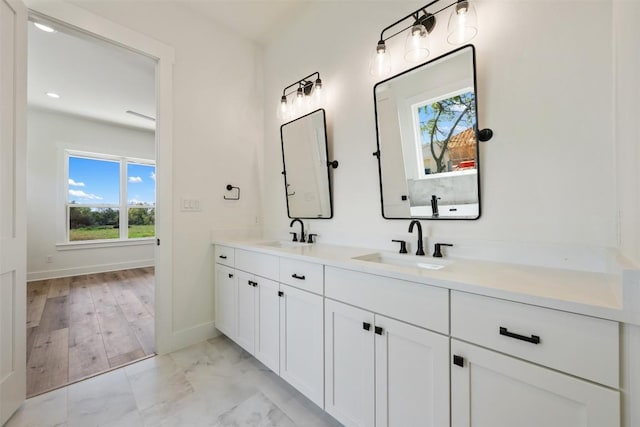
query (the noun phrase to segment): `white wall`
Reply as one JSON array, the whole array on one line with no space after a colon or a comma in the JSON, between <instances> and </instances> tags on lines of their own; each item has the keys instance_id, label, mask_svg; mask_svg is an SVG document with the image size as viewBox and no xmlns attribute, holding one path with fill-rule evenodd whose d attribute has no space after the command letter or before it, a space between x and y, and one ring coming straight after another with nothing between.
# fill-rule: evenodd
<instances>
[{"instance_id":1,"label":"white wall","mask_svg":"<svg viewBox=\"0 0 640 427\"><path fill-rule=\"evenodd\" d=\"M638 123L638 103L640 99L640 55L638 55L638 40L640 40L640 1L636 0L614 0L615 44L616 98L615 110L616 116L615 126L617 149L617 167L616 171L620 221L620 242L623 253L640 266L640 127Z\"/></svg>"},{"instance_id":2,"label":"white wall","mask_svg":"<svg viewBox=\"0 0 640 427\"><path fill-rule=\"evenodd\" d=\"M155 148L154 133L150 131L118 126L103 122L41 109L29 108L27 122L27 209L28 213L27 230L27 271L29 280L68 276L93 272L107 271L140 266L153 265L154 249L153 242L142 245L123 247L97 248L77 250L60 250L55 244L65 242L65 165L64 151L69 149L97 153L110 154L151 160L155 159ZM46 262L50 255L53 262Z\"/></svg>"},{"instance_id":3,"label":"white wall","mask_svg":"<svg viewBox=\"0 0 640 427\"><path fill-rule=\"evenodd\" d=\"M530 249L539 249L535 259L546 264L600 269L589 264L599 259L600 248L616 246L615 148L613 134L612 6L609 1L485 1L476 2L480 34L472 41L477 50L479 126L494 129L494 139L481 145L482 217L476 221L424 221L430 245L437 241L457 243L450 253L478 257L499 257L508 261L531 262ZM278 125L275 110L282 88L313 71L320 71L328 98L326 105L329 136L334 158L341 162L334 174L334 220L311 220L310 232L319 233L319 241L394 249L391 238L406 238L415 244L415 237L407 234L408 221L386 221L381 218L376 160L371 154L376 146L372 88L376 81L368 73L369 60L382 28L424 4L415 2L356 2L321 2L311 5L265 52L265 234L283 238L288 227L281 174ZM432 58L453 48L445 43L447 16L439 17L432 44ZM403 40L389 47L400 57Z\"/></svg>"},{"instance_id":4,"label":"white wall","mask_svg":"<svg viewBox=\"0 0 640 427\"><path fill-rule=\"evenodd\" d=\"M199 15L176 3L144 2L81 1L76 4L102 17L154 38L175 49L175 61L173 71L173 222L172 333L181 335L183 345L213 333L214 304L213 297L213 252L211 244L211 232L229 235L260 232L259 160L262 156L263 121L262 60L260 49L254 44L204 19ZM181 212L180 199L200 199L201 212ZM241 188L241 201L224 201L227 183Z\"/></svg>"}]
</instances>

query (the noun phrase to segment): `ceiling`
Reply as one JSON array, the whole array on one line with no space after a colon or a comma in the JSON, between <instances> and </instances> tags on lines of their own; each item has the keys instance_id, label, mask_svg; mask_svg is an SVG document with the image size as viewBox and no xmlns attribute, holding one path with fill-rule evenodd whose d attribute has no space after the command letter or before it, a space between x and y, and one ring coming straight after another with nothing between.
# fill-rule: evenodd
<instances>
[{"instance_id":1,"label":"ceiling","mask_svg":"<svg viewBox=\"0 0 640 427\"><path fill-rule=\"evenodd\" d=\"M28 45L28 104L33 106L144 129L155 129L155 122L128 114L127 109L155 118L155 60L146 57L95 38L46 23L61 31L49 33L37 29L33 24L29 24ZM60 99L53 99L46 95L47 92L54 92L60 95Z\"/></svg>"},{"instance_id":2,"label":"ceiling","mask_svg":"<svg viewBox=\"0 0 640 427\"><path fill-rule=\"evenodd\" d=\"M28 75L28 102L30 106L54 110L104 121L151 130L155 129L155 122L128 114L127 109L155 118L155 60L68 28L38 20L58 30L51 34L37 29L33 24L29 24ZM277 35L279 28L302 12L311 2L305 0L172 0L210 21L259 44L266 44ZM59 99L50 98L46 92L54 92L60 95Z\"/></svg>"}]
</instances>

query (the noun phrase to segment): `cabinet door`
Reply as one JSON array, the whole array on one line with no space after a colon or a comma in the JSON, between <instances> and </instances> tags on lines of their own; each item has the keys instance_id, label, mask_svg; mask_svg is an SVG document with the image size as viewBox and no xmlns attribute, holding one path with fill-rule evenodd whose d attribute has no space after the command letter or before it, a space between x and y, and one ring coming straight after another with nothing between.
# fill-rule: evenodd
<instances>
[{"instance_id":1,"label":"cabinet door","mask_svg":"<svg viewBox=\"0 0 640 427\"><path fill-rule=\"evenodd\" d=\"M376 427L434 427L449 426L449 338L445 336L381 316L375 315L375 334L376 398Z\"/></svg>"},{"instance_id":2,"label":"cabinet door","mask_svg":"<svg viewBox=\"0 0 640 427\"><path fill-rule=\"evenodd\" d=\"M262 278L257 278L253 281L258 284L255 288L255 357L275 373L279 373L279 298L278 294L279 290L279 284L274 281Z\"/></svg>"},{"instance_id":3,"label":"cabinet door","mask_svg":"<svg viewBox=\"0 0 640 427\"><path fill-rule=\"evenodd\" d=\"M451 368L452 405L452 427L605 427L620 427L620 397L619 392L523 361L472 345L452 340L452 355L463 357L462 367L454 364Z\"/></svg>"},{"instance_id":4,"label":"cabinet door","mask_svg":"<svg viewBox=\"0 0 640 427\"><path fill-rule=\"evenodd\" d=\"M325 299L325 410L339 421L349 427L374 427L374 401L375 397L374 382L374 336L373 329L374 317L372 313L330 300Z\"/></svg>"},{"instance_id":5,"label":"cabinet door","mask_svg":"<svg viewBox=\"0 0 640 427\"><path fill-rule=\"evenodd\" d=\"M282 296L280 300L280 376L320 407L324 409L324 342L323 297L282 284L280 285Z\"/></svg>"},{"instance_id":6,"label":"cabinet door","mask_svg":"<svg viewBox=\"0 0 640 427\"><path fill-rule=\"evenodd\" d=\"M255 327L255 292L254 288L255 278L253 275L240 271L236 271L238 281L237 286L237 335L236 342L248 352L254 355Z\"/></svg>"},{"instance_id":7,"label":"cabinet door","mask_svg":"<svg viewBox=\"0 0 640 427\"><path fill-rule=\"evenodd\" d=\"M237 281L234 269L218 264L216 264L215 301L215 324L216 328L232 339L236 340L237 330Z\"/></svg>"}]
</instances>

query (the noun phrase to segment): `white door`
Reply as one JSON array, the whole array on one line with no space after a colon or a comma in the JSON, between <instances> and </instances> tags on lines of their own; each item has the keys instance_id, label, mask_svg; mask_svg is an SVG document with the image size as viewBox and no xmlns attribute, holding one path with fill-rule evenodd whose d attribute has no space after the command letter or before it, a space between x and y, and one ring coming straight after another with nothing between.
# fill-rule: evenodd
<instances>
[{"instance_id":1,"label":"white door","mask_svg":"<svg viewBox=\"0 0 640 427\"><path fill-rule=\"evenodd\" d=\"M0 425L4 424L25 399L26 393L26 199L25 193L26 167L26 35L27 9L19 0L0 0Z\"/></svg>"},{"instance_id":2,"label":"white door","mask_svg":"<svg viewBox=\"0 0 640 427\"><path fill-rule=\"evenodd\" d=\"M374 427L375 406L374 373L374 316L370 312L330 300L325 300L325 410L343 424L349 427Z\"/></svg>"},{"instance_id":3,"label":"white door","mask_svg":"<svg viewBox=\"0 0 640 427\"><path fill-rule=\"evenodd\" d=\"M375 319L376 413L376 427L434 427L449 426L449 338L445 336L381 316L376 315Z\"/></svg>"},{"instance_id":4,"label":"white door","mask_svg":"<svg viewBox=\"0 0 640 427\"><path fill-rule=\"evenodd\" d=\"M457 360L458 365L451 365L452 427L606 427L620 427L620 397L619 392L520 360L472 345L452 340L451 348L453 357L458 356L462 358Z\"/></svg>"},{"instance_id":5,"label":"white door","mask_svg":"<svg viewBox=\"0 0 640 427\"><path fill-rule=\"evenodd\" d=\"M255 277L251 274L236 270L237 280L237 333L236 342L248 352L254 355L255 327Z\"/></svg>"},{"instance_id":6,"label":"white door","mask_svg":"<svg viewBox=\"0 0 640 427\"><path fill-rule=\"evenodd\" d=\"M232 339L236 340L237 330L237 281L234 269L216 263L215 300L215 324L216 328Z\"/></svg>"},{"instance_id":7,"label":"white door","mask_svg":"<svg viewBox=\"0 0 640 427\"><path fill-rule=\"evenodd\" d=\"M274 281L262 278L256 278L255 297L255 305L256 309L255 318L255 357L271 370L277 374L279 373L279 355L280 351L279 344L279 284Z\"/></svg>"},{"instance_id":8,"label":"white door","mask_svg":"<svg viewBox=\"0 0 640 427\"><path fill-rule=\"evenodd\" d=\"M323 297L285 285L281 284L280 313L280 376L317 405L324 409L324 344Z\"/></svg>"}]
</instances>

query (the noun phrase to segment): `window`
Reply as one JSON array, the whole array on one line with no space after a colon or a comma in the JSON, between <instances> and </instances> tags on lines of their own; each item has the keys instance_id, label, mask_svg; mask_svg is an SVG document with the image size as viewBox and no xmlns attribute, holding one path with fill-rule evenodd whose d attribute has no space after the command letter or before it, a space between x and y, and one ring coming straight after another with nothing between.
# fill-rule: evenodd
<instances>
[{"instance_id":1,"label":"window","mask_svg":"<svg viewBox=\"0 0 640 427\"><path fill-rule=\"evenodd\" d=\"M123 240L155 237L155 164L151 161L95 154L67 152L67 174L66 178L67 198L66 202L67 216L67 238L69 242L103 240Z\"/></svg>"},{"instance_id":2,"label":"window","mask_svg":"<svg viewBox=\"0 0 640 427\"><path fill-rule=\"evenodd\" d=\"M475 96L472 88L468 88L434 99L418 103L412 106L413 113L419 177L426 178L433 174L476 169L476 149L477 143L475 133Z\"/></svg>"}]
</instances>

